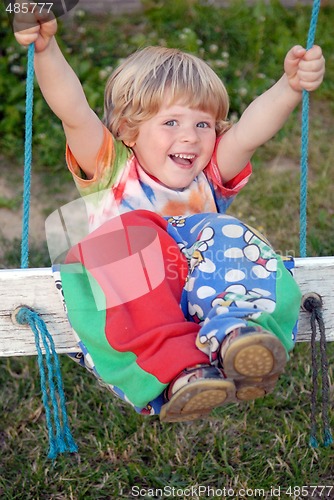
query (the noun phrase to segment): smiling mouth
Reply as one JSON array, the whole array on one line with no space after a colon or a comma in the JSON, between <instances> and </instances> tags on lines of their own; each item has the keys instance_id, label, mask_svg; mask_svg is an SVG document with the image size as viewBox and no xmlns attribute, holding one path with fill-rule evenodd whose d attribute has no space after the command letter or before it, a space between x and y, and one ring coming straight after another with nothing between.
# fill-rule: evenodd
<instances>
[{"instance_id":1,"label":"smiling mouth","mask_svg":"<svg viewBox=\"0 0 334 500\"><path fill-rule=\"evenodd\" d=\"M196 157L196 155L194 154L189 154L175 153L177 154L172 154L168 156L178 165L183 166L191 166L193 163Z\"/></svg>"}]
</instances>

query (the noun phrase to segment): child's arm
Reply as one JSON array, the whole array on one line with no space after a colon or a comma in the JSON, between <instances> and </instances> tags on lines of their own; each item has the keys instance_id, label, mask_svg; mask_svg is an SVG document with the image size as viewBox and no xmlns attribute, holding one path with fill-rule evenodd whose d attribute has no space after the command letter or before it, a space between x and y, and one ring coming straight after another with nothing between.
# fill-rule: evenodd
<instances>
[{"instance_id":1,"label":"child's arm","mask_svg":"<svg viewBox=\"0 0 334 500\"><path fill-rule=\"evenodd\" d=\"M246 165L257 148L273 137L277 131L281 129L291 113L301 100L303 89L311 91L319 87L323 79L325 68L325 64L320 47L316 46L307 51L300 46L295 46L290 50L285 58L284 67L285 72L279 81L271 88L252 102L242 115L239 121L226 132L219 143L217 154L218 167L225 182L236 176Z\"/></svg>"},{"instance_id":2,"label":"child's arm","mask_svg":"<svg viewBox=\"0 0 334 500\"><path fill-rule=\"evenodd\" d=\"M57 30L57 23L55 19L46 22L45 13L15 15L14 25L15 37L20 44L25 46L35 43L35 72L41 90L45 99L52 110L62 122L67 141L75 157L88 178L93 177L96 157L102 142L103 132L102 123L90 107L86 99L80 82L60 51L54 35ZM20 31L21 27L25 30Z\"/></svg>"}]
</instances>

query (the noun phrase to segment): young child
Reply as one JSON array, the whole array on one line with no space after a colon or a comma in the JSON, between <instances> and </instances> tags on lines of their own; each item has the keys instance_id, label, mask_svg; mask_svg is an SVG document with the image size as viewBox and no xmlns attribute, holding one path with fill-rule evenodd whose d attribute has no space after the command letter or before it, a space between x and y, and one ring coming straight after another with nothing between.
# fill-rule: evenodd
<instances>
[{"instance_id":1,"label":"young child","mask_svg":"<svg viewBox=\"0 0 334 500\"><path fill-rule=\"evenodd\" d=\"M235 196L247 182L251 172L250 160L254 152L278 131L301 100L302 89L313 91L322 83L325 65L321 50L317 45L308 51L297 45L286 54L283 75L274 86L249 105L236 125L228 122L228 95L222 82L206 63L194 56L175 49L147 47L128 57L111 75L105 90L105 110L103 123L89 107L79 81L61 53L55 38L57 24L35 14L24 14L24 30L20 31L21 15L16 16L15 37L21 45L35 44L35 69L40 88L51 109L62 121L67 141L67 163L81 195L86 197L90 234L69 250L62 272L62 281L69 318L100 377L141 413L160 413L161 421L182 421L204 417L214 408L226 403L251 400L271 392L285 365L295 341L295 327L299 312L300 292L290 273L262 235L225 212Z\"/></svg>"}]
</instances>

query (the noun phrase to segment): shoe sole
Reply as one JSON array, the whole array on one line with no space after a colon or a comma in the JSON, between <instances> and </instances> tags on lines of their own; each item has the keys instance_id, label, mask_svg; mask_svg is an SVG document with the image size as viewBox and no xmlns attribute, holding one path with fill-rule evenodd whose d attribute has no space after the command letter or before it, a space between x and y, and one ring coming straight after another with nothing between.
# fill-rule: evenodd
<instances>
[{"instance_id":1,"label":"shoe sole","mask_svg":"<svg viewBox=\"0 0 334 500\"><path fill-rule=\"evenodd\" d=\"M214 380L207 379L203 380L198 380L187 384L175 393L169 402L162 406L160 414L160 422L175 422L190 421L203 418L209 414L214 408L235 400L235 387L232 381L226 380Z\"/></svg>"},{"instance_id":2,"label":"shoe sole","mask_svg":"<svg viewBox=\"0 0 334 500\"><path fill-rule=\"evenodd\" d=\"M225 376L235 382L236 390L236 401L247 401L262 397L273 391L279 375L283 372L287 361L287 355L284 347L280 341L274 335L266 333L253 333L243 336L235 340L228 348L226 352L222 363Z\"/></svg>"}]
</instances>

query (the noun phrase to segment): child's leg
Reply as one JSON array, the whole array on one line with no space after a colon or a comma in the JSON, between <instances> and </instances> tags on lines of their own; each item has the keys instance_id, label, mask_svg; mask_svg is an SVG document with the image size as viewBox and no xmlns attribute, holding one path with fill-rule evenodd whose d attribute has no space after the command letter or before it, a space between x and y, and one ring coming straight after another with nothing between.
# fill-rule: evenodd
<instances>
[{"instance_id":1,"label":"child's leg","mask_svg":"<svg viewBox=\"0 0 334 500\"><path fill-rule=\"evenodd\" d=\"M291 350L294 344L293 331L298 317L301 294L289 271L286 270L281 260L275 253L264 238L253 230L232 217L216 214L201 214L186 219L184 227L177 230L185 242L184 252L187 256L191 269L183 297L183 308L188 318L201 325L196 345L206 352L214 362L222 365L225 375L235 380L237 388L237 399L249 399L254 394L263 395L263 391L271 390L278 375L283 369L287 358L287 352ZM261 388L257 392L256 385L246 394L245 387L249 387L250 380L255 383L255 377ZM261 379L266 376L266 385ZM223 342L227 335L229 339Z\"/></svg>"},{"instance_id":2,"label":"child's leg","mask_svg":"<svg viewBox=\"0 0 334 500\"><path fill-rule=\"evenodd\" d=\"M97 372L105 382L114 386L138 409L142 408L164 391L170 381L180 374L183 369L196 365L209 363L208 356L196 348L195 341L199 326L191 322L187 322L179 305L184 284L188 271L187 262L176 243L166 231L167 224L165 220L151 212L143 211L134 211L111 220L92 233L79 244L72 248L61 271L64 294L70 321L92 358ZM219 387L224 390L224 382L220 379Z\"/></svg>"}]
</instances>

